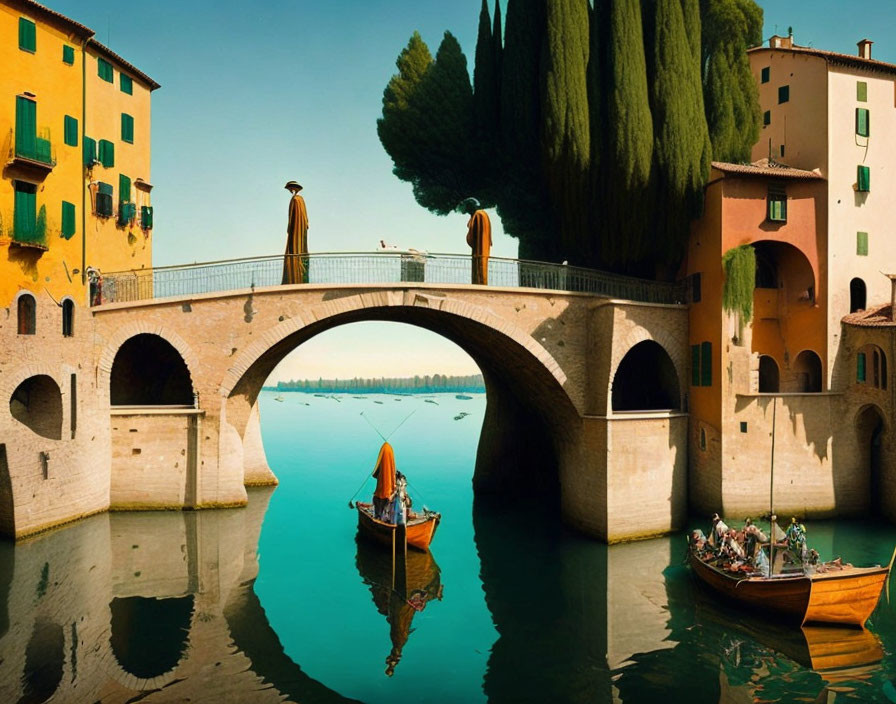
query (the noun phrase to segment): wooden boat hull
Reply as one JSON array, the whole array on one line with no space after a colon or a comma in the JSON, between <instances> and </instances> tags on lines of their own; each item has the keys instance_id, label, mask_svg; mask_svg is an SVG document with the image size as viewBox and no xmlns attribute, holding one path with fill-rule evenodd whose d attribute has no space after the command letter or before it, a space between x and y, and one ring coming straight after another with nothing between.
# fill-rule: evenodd
<instances>
[{"instance_id":1,"label":"wooden boat hull","mask_svg":"<svg viewBox=\"0 0 896 704\"><path fill-rule=\"evenodd\" d=\"M799 625L806 623L829 623L862 627L876 606L890 567L857 568L851 567L839 571L808 576L800 575L769 578L755 577L736 577L705 563L689 550L689 562L695 574L710 587L727 598L764 613L774 612L777 616Z\"/></svg>"},{"instance_id":2,"label":"wooden boat hull","mask_svg":"<svg viewBox=\"0 0 896 704\"><path fill-rule=\"evenodd\" d=\"M372 504L360 502L356 504L358 514L359 528L362 534L378 542L391 547L393 543L393 536L397 530L398 526L374 518ZM437 512L418 518L411 518L406 527L407 540L408 546L424 551L428 550L440 521L441 516ZM398 534L394 538L398 540Z\"/></svg>"}]
</instances>

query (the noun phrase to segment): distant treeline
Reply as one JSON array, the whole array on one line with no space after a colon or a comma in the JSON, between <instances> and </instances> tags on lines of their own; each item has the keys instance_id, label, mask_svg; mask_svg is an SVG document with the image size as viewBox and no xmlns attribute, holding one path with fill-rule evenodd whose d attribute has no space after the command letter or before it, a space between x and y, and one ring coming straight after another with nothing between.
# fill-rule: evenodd
<instances>
[{"instance_id":1,"label":"distant treeline","mask_svg":"<svg viewBox=\"0 0 896 704\"><path fill-rule=\"evenodd\" d=\"M372 393L397 391L411 393L456 392L481 392L485 390L482 374L459 376L435 374L420 376L396 378L382 378L365 379L361 378L345 379L293 380L278 382L275 387L264 387L270 390L332 393Z\"/></svg>"}]
</instances>

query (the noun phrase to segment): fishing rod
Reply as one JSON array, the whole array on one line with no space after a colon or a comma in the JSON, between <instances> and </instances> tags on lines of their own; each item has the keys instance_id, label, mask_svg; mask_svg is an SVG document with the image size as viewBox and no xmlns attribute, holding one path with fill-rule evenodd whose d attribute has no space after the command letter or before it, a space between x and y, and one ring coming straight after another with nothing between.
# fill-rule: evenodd
<instances>
[{"instance_id":1,"label":"fishing rod","mask_svg":"<svg viewBox=\"0 0 896 704\"><path fill-rule=\"evenodd\" d=\"M385 437L367 416L365 415L363 410L360 414L368 423L384 442L388 442L388 438L395 434L406 421L415 413L417 409L414 409L411 413L406 416L396 428L390 433L388 437ZM363 483L359 487L350 499L348 503L349 509L354 508L354 500L364 487L369 479L371 475L367 474Z\"/></svg>"}]
</instances>

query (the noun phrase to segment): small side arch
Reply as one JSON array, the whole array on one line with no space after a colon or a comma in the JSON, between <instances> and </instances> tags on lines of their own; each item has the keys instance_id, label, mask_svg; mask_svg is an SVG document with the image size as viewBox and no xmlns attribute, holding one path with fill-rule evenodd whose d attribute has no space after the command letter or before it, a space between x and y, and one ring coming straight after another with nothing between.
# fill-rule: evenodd
<instances>
[{"instance_id":1,"label":"small side arch","mask_svg":"<svg viewBox=\"0 0 896 704\"><path fill-rule=\"evenodd\" d=\"M776 393L780 391L780 374L778 364L772 356L768 355L761 355L759 358L758 379L758 391L761 393Z\"/></svg>"},{"instance_id":2,"label":"small side arch","mask_svg":"<svg viewBox=\"0 0 896 704\"><path fill-rule=\"evenodd\" d=\"M22 291L16 298L17 322L17 333L20 335L32 335L36 334L36 298L29 292Z\"/></svg>"},{"instance_id":3,"label":"small side arch","mask_svg":"<svg viewBox=\"0 0 896 704\"><path fill-rule=\"evenodd\" d=\"M852 313L866 309L867 289L865 282L861 278L855 277L850 282L850 313Z\"/></svg>"},{"instance_id":4,"label":"small side arch","mask_svg":"<svg viewBox=\"0 0 896 704\"><path fill-rule=\"evenodd\" d=\"M149 333L140 333L124 342L115 355L110 374L110 405L116 406L193 405L194 401L193 385L188 367L179 352L165 338Z\"/></svg>"},{"instance_id":5,"label":"small side arch","mask_svg":"<svg viewBox=\"0 0 896 704\"><path fill-rule=\"evenodd\" d=\"M617 366L612 382L611 404L613 412L628 411L680 410L680 391L678 375L671 357L662 345L652 340L644 340L630 348Z\"/></svg>"},{"instance_id":6,"label":"small side arch","mask_svg":"<svg viewBox=\"0 0 896 704\"><path fill-rule=\"evenodd\" d=\"M795 359L792 368L794 376L795 391L803 393L814 393L823 391L824 385L824 372L820 356L815 351L807 349L799 353Z\"/></svg>"},{"instance_id":7,"label":"small side arch","mask_svg":"<svg viewBox=\"0 0 896 704\"><path fill-rule=\"evenodd\" d=\"M70 297L64 297L61 303L62 321L62 335L65 337L74 337L74 328L75 306L74 300Z\"/></svg>"}]
</instances>

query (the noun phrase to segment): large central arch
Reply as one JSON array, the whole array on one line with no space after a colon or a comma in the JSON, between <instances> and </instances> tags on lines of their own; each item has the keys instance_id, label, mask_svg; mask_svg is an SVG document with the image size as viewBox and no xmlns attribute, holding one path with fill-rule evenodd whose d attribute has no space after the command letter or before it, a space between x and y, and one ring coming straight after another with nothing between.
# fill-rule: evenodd
<instances>
[{"instance_id":1,"label":"large central arch","mask_svg":"<svg viewBox=\"0 0 896 704\"><path fill-rule=\"evenodd\" d=\"M578 425L579 415L564 387L566 379L557 362L529 335L499 320L492 321L488 312L473 306L441 299L438 307L418 304L370 305L365 296L355 296L353 301L342 301L341 310L318 317L308 324L296 320L284 321L247 348L229 371L220 388L223 399L221 458L234 446L244 447L258 396L267 377L287 355L312 337L335 327L362 321L384 321L411 324L439 334L462 348L480 367L486 384L487 406L477 453L474 487L478 490L507 492L526 486L543 489L556 487L560 454L566 451L564 440Z\"/></svg>"}]
</instances>

